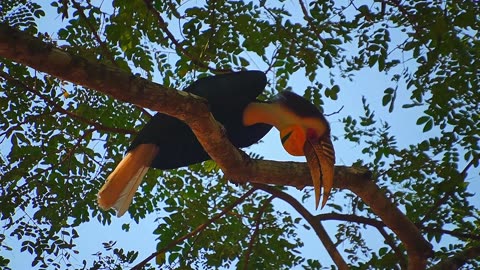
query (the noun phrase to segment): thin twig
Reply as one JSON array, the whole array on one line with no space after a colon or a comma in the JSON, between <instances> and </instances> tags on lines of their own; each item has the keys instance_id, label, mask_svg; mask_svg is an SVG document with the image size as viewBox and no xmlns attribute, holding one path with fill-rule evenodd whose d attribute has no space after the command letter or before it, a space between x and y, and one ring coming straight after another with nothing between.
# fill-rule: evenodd
<instances>
[{"instance_id":1,"label":"thin twig","mask_svg":"<svg viewBox=\"0 0 480 270\"><path fill-rule=\"evenodd\" d=\"M89 20L84 13L84 8L74 0L71 0L71 1L73 5L77 10L80 16L85 22L87 26L97 42L100 46L104 54L110 61L114 66L118 67L118 66L113 56L104 41L102 41L95 28L90 22Z\"/></svg>"},{"instance_id":2,"label":"thin twig","mask_svg":"<svg viewBox=\"0 0 480 270\"><path fill-rule=\"evenodd\" d=\"M204 63L199 59L195 57L186 50L183 47L168 28L166 23L159 12L155 8L153 5L152 0L144 0L145 5L146 5L148 10L156 17L159 26L162 30L167 36L170 41L174 44L176 49L192 61L196 66L207 69L216 74L222 73L233 72L229 69L216 69L211 67Z\"/></svg>"},{"instance_id":3,"label":"thin twig","mask_svg":"<svg viewBox=\"0 0 480 270\"><path fill-rule=\"evenodd\" d=\"M314 230L321 241L325 247L330 256L336 265L340 269L349 269L347 264L341 255L338 251L335 245L330 238L328 234L319 220L314 216L301 204L294 198L290 195L276 188L267 185L261 184L254 184L254 186L276 197L281 199L291 205L310 225Z\"/></svg>"},{"instance_id":4,"label":"thin twig","mask_svg":"<svg viewBox=\"0 0 480 270\"><path fill-rule=\"evenodd\" d=\"M340 109L334 112L327 114L324 115L328 117L329 116L330 116L340 113L343 109L345 107L342 105Z\"/></svg>"},{"instance_id":5,"label":"thin twig","mask_svg":"<svg viewBox=\"0 0 480 270\"><path fill-rule=\"evenodd\" d=\"M163 248L153 253L145 259L133 267L132 270L141 270L147 263L158 255L164 253L178 244L202 231L210 225L219 219L235 207L241 203L254 192L259 188L253 187L244 194L233 203L224 209L219 213L215 215L206 222L197 227L196 229L185 235L171 242Z\"/></svg>"},{"instance_id":6,"label":"thin twig","mask_svg":"<svg viewBox=\"0 0 480 270\"><path fill-rule=\"evenodd\" d=\"M384 228L386 225L382 221L355 215L353 214L348 215L344 214L334 213L327 213L325 214L320 214L316 216L317 219L322 220L338 220L358 223L368 225L376 228L379 232L385 239L386 242L391 248L394 252L396 256L399 260L402 268L406 268L407 263L403 254L395 243L393 239L387 234Z\"/></svg>"},{"instance_id":7,"label":"thin twig","mask_svg":"<svg viewBox=\"0 0 480 270\"><path fill-rule=\"evenodd\" d=\"M450 197L454 195L455 191L456 190L452 189L447 192L439 199L434 203L432 207L429 208L429 210L417 224L417 226L421 226L429 219L431 215L432 215L438 212L439 207L446 203ZM472 166L476 159L472 159L466 166L462 171L460 174L462 178L463 179L460 180L465 181L467 174L468 169Z\"/></svg>"},{"instance_id":8,"label":"thin twig","mask_svg":"<svg viewBox=\"0 0 480 270\"><path fill-rule=\"evenodd\" d=\"M248 264L249 266L249 262L250 256L252 252L255 241L256 240L260 230L259 231L261 219L266 209L274 198L274 196L271 196L271 197L264 201L263 205L262 206L259 210L256 216L255 221L255 228L253 233L250 239L247 250L245 256L244 269L247 270L249 269Z\"/></svg>"},{"instance_id":9,"label":"thin twig","mask_svg":"<svg viewBox=\"0 0 480 270\"><path fill-rule=\"evenodd\" d=\"M31 87L13 77L1 70L0 71L0 76L1 76L12 83L18 85L28 91L34 94L40 98L48 105L54 109L52 110L69 116L86 124L93 126L96 130L101 131L116 133L125 134L135 134L136 132L135 130L120 128L104 126L104 125L89 119L67 110L62 107L57 105L54 101L51 100L33 87Z\"/></svg>"},{"instance_id":10,"label":"thin twig","mask_svg":"<svg viewBox=\"0 0 480 270\"><path fill-rule=\"evenodd\" d=\"M301 9L307 22L307 23L313 31L317 36L320 42L322 43L323 47L326 47L327 45L326 41L322 38L320 34L320 30L318 29L313 21L312 17L309 15L303 0L299 0L299 3L301 7Z\"/></svg>"}]
</instances>

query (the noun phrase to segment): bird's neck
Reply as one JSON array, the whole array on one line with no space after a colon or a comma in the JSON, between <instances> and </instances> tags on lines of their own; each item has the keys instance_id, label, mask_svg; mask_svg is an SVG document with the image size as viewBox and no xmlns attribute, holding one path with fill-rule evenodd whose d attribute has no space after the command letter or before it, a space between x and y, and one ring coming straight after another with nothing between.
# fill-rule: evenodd
<instances>
[{"instance_id":1,"label":"bird's neck","mask_svg":"<svg viewBox=\"0 0 480 270\"><path fill-rule=\"evenodd\" d=\"M316 136L322 136L329 131L328 123L323 122L314 117L301 117L297 115L283 105L278 103L271 103L251 102L245 109L243 113L243 124L246 126L250 126L255 124L262 123L273 125L280 131L281 131L290 126L295 125L303 128L306 130L311 129L315 132Z\"/></svg>"},{"instance_id":2,"label":"bird's neck","mask_svg":"<svg viewBox=\"0 0 480 270\"><path fill-rule=\"evenodd\" d=\"M243 115L243 124L246 126L250 126L255 124L262 123L269 124L275 126L279 131L285 126L288 121L285 118L285 109L279 104L275 103L271 103L251 102L245 109Z\"/></svg>"}]
</instances>

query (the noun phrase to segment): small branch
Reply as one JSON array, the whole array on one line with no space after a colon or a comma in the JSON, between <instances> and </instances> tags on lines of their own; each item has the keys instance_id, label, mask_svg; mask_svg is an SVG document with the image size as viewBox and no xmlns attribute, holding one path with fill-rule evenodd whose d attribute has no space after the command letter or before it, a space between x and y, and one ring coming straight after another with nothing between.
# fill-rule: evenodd
<instances>
[{"instance_id":1,"label":"small branch","mask_svg":"<svg viewBox=\"0 0 480 270\"><path fill-rule=\"evenodd\" d=\"M324 115L327 117L340 113L343 109L345 107L342 105L340 109L334 112L327 114Z\"/></svg>"},{"instance_id":2,"label":"small branch","mask_svg":"<svg viewBox=\"0 0 480 270\"><path fill-rule=\"evenodd\" d=\"M399 260L399 262L401 269L407 269L408 262L400 249L396 244L394 239L386 232L384 228L377 228L377 229L384 238L386 243L390 246L398 260Z\"/></svg>"},{"instance_id":3,"label":"small branch","mask_svg":"<svg viewBox=\"0 0 480 270\"><path fill-rule=\"evenodd\" d=\"M250 256L252 252L255 241L256 240L259 233L261 219L266 209L269 205L272 200L273 200L274 196L271 196L271 197L264 201L263 205L262 206L259 210L256 216L255 221L255 228L253 233L248 244L248 247L246 251L244 262L244 269L247 270L250 268L248 267Z\"/></svg>"},{"instance_id":4,"label":"small branch","mask_svg":"<svg viewBox=\"0 0 480 270\"><path fill-rule=\"evenodd\" d=\"M326 47L327 45L326 41L321 37L320 32L316 25L313 21L312 17L308 14L308 11L303 1L304 0L299 0L299 3L301 7L301 9L307 22L307 23L313 31L317 36L320 42L322 43L323 47Z\"/></svg>"},{"instance_id":5,"label":"small branch","mask_svg":"<svg viewBox=\"0 0 480 270\"><path fill-rule=\"evenodd\" d=\"M450 197L454 195L456 191L454 190L450 190L446 192L445 193L445 194L433 204L433 206L429 208L429 210L417 224L417 226L423 226L423 222L424 223L434 214L438 211L439 207L446 203ZM472 166L476 159L472 159L461 172L460 175L462 177L461 181L465 181L469 168Z\"/></svg>"},{"instance_id":6,"label":"small branch","mask_svg":"<svg viewBox=\"0 0 480 270\"><path fill-rule=\"evenodd\" d=\"M221 69L221 70L213 68L204 63L199 59L195 57L187 51L183 47L168 28L167 25L168 25L163 19L161 15L155 8L153 5L152 0L143 0L148 10L155 16L158 21L159 26L169 39L174 45L177 51L180 52L192 61L196 65L201 68L204 68L209 70L215 74L222 73L232 72L232 70L225 70Z\"/></svg>"},{"instance_id":7,"label":"small branch","mask_svg":"<svg viewBox=\"0 0 480 270\"><path fill-rule=\"evenodd\" d=\"M467 248L459 252L453 256L444 260L440 262L436 265L428 269L431 270L441 270L460 269L463 265L467 264L470 260L480 257L480 245L477 244L477 245Z\"/></svg>"},{"instance_id":8,"label":"small branch","mask_svg":"<svg viewBox=\"0 0 480 270\"><path fill-rule=\"evenodd\" d=\"M235 207L241 203L254 192L258 189L254 186L244 194L233 203L224 209L219 213L215 215L203 224L199 226L194 230L187 234L171 242L165 247L153 253L145 259L133 267L132 270L141 270L147 263L158 255L166 252L175 246L187 239L197 234L219 219Z\"/></svg>"},{"instance_id":9,"label":"small branch","mask_svg":"<svg viewBox=\"0 0 480 270\"><path fill-rule=\"evenodd\" d=\"M364 217L351 214L327 213L323 214L320 214L316 216L315 217L321 221L326 220L338 220L352 222L364 224L369 225L373 227L380 228L386 227L386 226L382 221L374 219Z\"/></svg>"},{"instance_id":10,"label":"small branch","mask_svg":"<svg viewBox=\"0 0 480 270\"><path fill-rule=\"evenodd\" d=\"M30 92L42 99L46 104L53 108L53 111L56 112L62 113L82 122L88 125L93 126L96 130L114 133L127 134L135 134L136 132L135 130L104 126L101 124L89 119L79 115L67 110L60 106L59 106L54 102L34 88L29 86L13 77L1 70L0 71L0 76L1 76L10 82L17 85Z\"/></svg>"},{"instance_id":11,"label":"small branch","mask_svg":"<svg viewBox=\"0 0 480 270\"><path fill-rule=\"evenodd\" d=\"M385 0L384 4L385 3L397 8L403 16L405 16L408 22L409 22L415 33L415 37L419 40L423 39L424 37L424 31L417 21L419 21L414 17L417 15L412 14L402 6L401 0ZM431 48L427 46L424 47L429 51L431 51Z\"/></svg>"},{"instance_id":12,"label":"small branch","mask_svg":"<svg viewBox=\"0 0 480 270\"><path fill-rule=\"evenodd\" d=\"M113 56L107 46L105 42L102 41L95 28L90 22L89 20L84 13L84 8L74 0L71 0L73 6L77 9L78 13L80 16L85 22L87 26L97 42L100 46L102 50L104 55L109 59L111 63L117 67L119 67L118 66Z\"/></svg>"},{"instance_id":13,"label":"small branch","mask_svg":"<svg viewBox=\"0 0 480 270\"><path fill-rule=\"evenodd\" d=\"M428 226L420 226L419 228L423 231L428 232L446 234L450 235L459 239L471 240L475 240L480 241L480 235L478 234L468 233L464 233L456 231L447 230L439 228L435 228Z\"/></svg>"},{"instance_id":14,"label":"small branch","mask_svg":"<svg viewBox=\"0 0 480 270\"><path fill-rule=\"evenodd\" d=\"M259 184L255 184L254 186L274 196L283 200L292 206L310 225L314 230L321 241L325 247L330 256L339 269L349 269L347 264L341 255L336 248L335 244L332 241L323 226L316 217L309 212L294 198L288 194L276 188L270 186Z\"/></svg>"},{"instance_id":15,"label":"small branch","mask_svg":"<svg viewBox=\"0 0 480 270\"><path fill-rule=\"evenodd\" d=\"M409 258L408 261L408 269L425 269L427 261L427 259L433 255L432 245L424 239L417 227L399 210L387 196L385 192L378 187L373 181L358 181L353 185L349 185L348 189L352 191L363 200L366 204L370 206L371 210L381 218L383 222L395 233L405 246Z\"/></svg>"},{"instance_id":16,"label":"small branch","mask_svg":"<svg viewBox=\"0 0 480 270\"><path fill-rule=\"evenodd\" d=\"M339 220L358 223L368 225L376 228L379 232L384 238L386 242L391 248L394 252L399 261L402 268L406 268L407 262L404 257L402 252L395 243L394 239L388 235L384 228L386 225L381 221L374 219L364 217L355 215L350 215L334 213L327 213L325 214L320 214L316 216L317 219L322 220Z\"/></svg>"},{"instance_id":17,"label":"small branch","mask_svg":"<svg viewBox=\"0 0 480 270\"><path fill-rule=\"evenodd\" d=\"M103 41L102 40L98 34L95 28L90 22L84 13L84 8L74 0L71 0L71 1L84 21L86 22L87 26L97 42L100 46L103 52L103 53L115 67L119 67L113 55L107 46L107 44ZM140 106L135 106L144 113L148 118L148 119L152 117L150 113Z\"/></svg>"},{"instance_id":18,"label":"small branch","mask_svg":"<svg viewBox=\"0 0 480 270\"><path fill-rule=\"evenodd\" d=\"M468 171L475 162L475 161L479 160L476 158L472 158L472 159L465 167L462 171L461 173L460 173L464 180L466 179Z\"/></svg>"}]
</instances>

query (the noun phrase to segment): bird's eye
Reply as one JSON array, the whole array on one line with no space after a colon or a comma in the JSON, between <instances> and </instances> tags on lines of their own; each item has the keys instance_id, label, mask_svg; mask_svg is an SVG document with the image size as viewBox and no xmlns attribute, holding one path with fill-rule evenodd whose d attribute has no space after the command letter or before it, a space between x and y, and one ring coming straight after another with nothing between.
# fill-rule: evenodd
<instances>
[{"instance_id":1,"label":"bird's eye","mask_svg":"<svg viewBox=\"0 0 480 270\"><path fill-rule=\"evenodd\" d=\"M288 139L291 135L293 131L290 131L290 132L286 134L286 135L281 138L281 141L283 145Z\"/></svg>"}]
</instances>

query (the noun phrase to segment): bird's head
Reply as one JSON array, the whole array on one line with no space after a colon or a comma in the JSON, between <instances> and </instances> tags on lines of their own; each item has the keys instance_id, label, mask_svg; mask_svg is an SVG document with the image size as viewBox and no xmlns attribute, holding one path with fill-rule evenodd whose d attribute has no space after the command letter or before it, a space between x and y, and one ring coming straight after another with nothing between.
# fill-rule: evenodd
<instances>
[{"instance_id":1,"label":"bird's head","mask_svg":"<svg viewBox=\"0 0 480 270\"><path fill-rule=\"evenodd\" d=\"M290 154L294 156L306 156L312 178L315 191L316 205L318 207L320 196L320 188L324 188L322 207L324 206L328 197L333 184L334 168L335 156L333 146L330 137L330 129L329 124L317 107L302 97L292 92L282 92L270 103L255 103L248 106L244 113L244 125L250 125L256 123L266 123L275 126L280 132L280 136L283 147Z\"/></svg>"}]
</instances>

